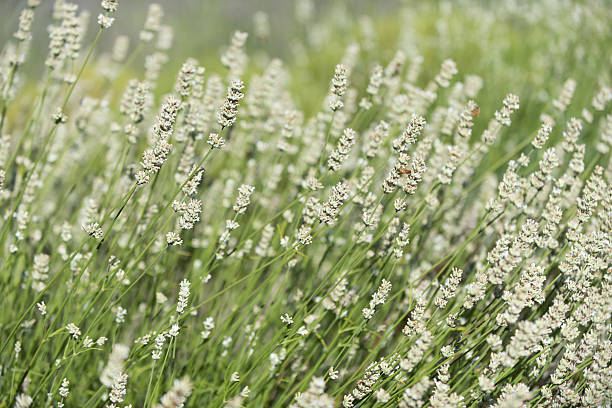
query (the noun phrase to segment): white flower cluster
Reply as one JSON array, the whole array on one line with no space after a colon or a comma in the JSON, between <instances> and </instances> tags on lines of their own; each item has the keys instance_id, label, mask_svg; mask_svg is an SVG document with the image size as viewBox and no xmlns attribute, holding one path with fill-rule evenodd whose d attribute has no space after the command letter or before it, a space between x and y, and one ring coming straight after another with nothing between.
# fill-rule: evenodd
<instances>
[{"instance_id":1,"label":"white flower cluster","mask_svg":"<svg viewBox=\"0 0 612 408\"><path fill-rule=\"evenodd\" d=\"M141 164L143 169L136 173L136 180L138 185L142 185L148 183L151 176L157 173L165 162L170 151L171 147L169 140L172 134L180 106L180 101L171 95L162 106L161 111L153 128L154 147L144 151Z\"/></svg>"},{"instance_id":2,"label":"white flower cluster","mask_svg":"<svg viewBox=\"0 0 612 408\"><path fill-rule=\"evenodd\" d=\"M369 303L369 307L362 310L362 313L365 319L368 320L372 318L374 314L376 306L384 304L388 297L392 287L391 283L387 280L383 279L378 289L372 296L372 298Z\"/></svg>"}]
</instances>

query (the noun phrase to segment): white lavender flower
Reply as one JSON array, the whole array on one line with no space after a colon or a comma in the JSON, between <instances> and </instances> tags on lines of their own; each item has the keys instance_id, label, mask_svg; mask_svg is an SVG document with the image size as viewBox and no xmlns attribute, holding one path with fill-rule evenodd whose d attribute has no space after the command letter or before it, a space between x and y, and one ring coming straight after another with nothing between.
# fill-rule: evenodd
<instances>
[{"instance_id":1,"label":"white lavender flower","mask_svg":"<svg viewBox=\"0 0 612 408\"><path fill-rule=\"evenodd\" d=\"M292 324L294 320L293 321L293 317L286 313L280 317L281 322L288 326Z\"/></svg>"},{"instance_id":2,"label":"white lavender flower","mask_svg":"<svg viewBox=\"0 0 612 408\"><path fill-rule=\"evenodd\" d=\"M421 296L417 296L414 308L411 312L409 318L406 323L402 331L404 335L411 337L417 334L421 334L425 331L424 318L425 309L427 305L427 302L425 298Z\"/></svg>"},{"instance_id":3,"label":"white lavender flower","mask_svg":"<svg viewBox=\"0 0 612 408\"><path fill-rule=\"evenodd\" d=\"M383 83L383 67L377 64L372 70L370 76L368 85L365 92L369 95L370 101L378 103L379 99L379 95L380 88Z\"/></svg>"},{"instance_id":4,"label":"white lavender flower","mask_svg":"<svg viewBox=\"0 0 612 408\"><path fill-rule=\"evenodd\" d=\"M126 373L120 372L115 378L111 387L111 390L109 394L109 399L112 403L107 405L108 408L113 408L117 406L117 404L121 404L124 400L127 393L127 389L126 389L128 377Z\"/></svg>"},{"instance_id":5,"label":"white lavender flower","mask_svg":"<svg viewBox=\"0 0 612 408\"><path fill-rule=\"evenodd\" d=\"M390 282L384 279L383 279L378 289L372 296L372 298L369 303L368 307L363 309L362 313L365 319L367 320L371 319L375 311L376 306L384 304L388 297L392 286Z\"/></svg>"},{"instance_id":6,"label":"white lavender flower","mask_svg":"<svg viewBox=\"0 0 612 408\"><path fill-rule=\"evenodd\" d=\"M172 203L172 207L175 212L180 215L177 223L179 228L182 230L189 230L194 228L194 224L200 220L200 215L202 212L202 204L201 200L197 199L191 199L187 202L185 202L174 200Z\"/></svg>"},{"instance_id":7,"label":"white lavender flower","mask_svg":"<svg viewBox=\"0 0 612 408\"><path fill-rule=\"evenodd\" d=\"M245 214L246 210L250 203L250 198L256 188L246 184L242 184L238 190L238 196L234 204L233 209L237 214Z\"/></svg>"},{"instance_id":8,"label":"white lavender flower","mask_svg":"<svg viewBox=\"0 0 612 408\"><path fill-rule=\"evenodd\" d=\"M458 71L456 65L454 61L450 59L447 59L443 61L440 72L435 78L436 83L441 87L445 88L449 86L450 82L453 77Z\"/></svg>"},{"instance_id":9,"label":"white lavender flower","mask_svg":"<svg viewBox=\"0 0 612 408\"><path fill-rule=\"evenodd\" d=\"M235 79L231 81L227 90L227 94L223 104L220 108L217 114L217 120L222 129L227 127L231 127L235 122L237 117L239 102L244 96L243 89L244 89L244 85L242 81L238 79Z\"/></svg>"},{"instance_id":10,"label":"white lavender flower","mask_svg":"<svg viewBox=\"0 0 612 408\"><path fill-rule=\"evenodd\" d=\"M189 377L187 376L179 379L175 379L170 390L161 397L159 404L154 404L152 408L177 408L184 407L187 400L192 393L193 389L193 385Z\"/></svg>"},{"instance_id":11,"label":"white lavender flower","mask_svg":"<svg viewBox=\"0 0 612 408\"><path fill-rule=\"evenodd\" d=\"M446 307L449 301L456 296L457 290L462 278L463 272L462 270L457 268L453 268L449 277L446 281L444 285L440 289L440 294L436 298L434 302L435 305L442 309Z\"/></svg>"},{"instance_id":12,"label":"white lavender flower","mask_svg":"<svg viewBox=\"0 0 612 408\"><path fill-rule=\"evenodd\" d=\"M604 111L608 102L612 101L612 87L606 86L607 85L602 85L599 90L594 96L592 102L592 106L598 111Z\"/></svg>"},{"instance_id":13,"label":"white lavender flower","mask_svg":"<svg viewBox=\"0 0 612 408\"><path fill-rule=\"evenodd\" d=\"M491 120L488 127L483 134L483 141L487 144L493 144L502 126L511 126L511 116L519 107L519 97L513 94L507 94L503 101L503 105L501 109L495 112L495 118Z\"/></svg>"},{"instance_id":14,"label":"white lavender flower","mask_svg":"<svg viewBox=\"0 0 612 408\"><path fill-rule=\"evenodd\" d=\"M101 7L106 11L110 13L114 13L118 10L119 2L118 0L102 0L101 3Z\"/></svg>"},{"instance_id":15,"label":"white lavender flower","mask_svg":"<svg viewBox=\"0 0 612 408\"><path fill-rule=\"evenodd\" d=\"M70 384L66 377L64 378L58 391L58 394L63 398L67 398L69 394L69 386Z\"/></svg>"},{"instance_id":16,"label":"white lavender flower","mask_svg":"<svg viewBox=\"0 0 612 408\"><path fill-rule=\"evenodd\" d=\"M543 148L544 145L548 139L551 132L553 124L552 119L546 117L542 122L541 126L537 133L536 137L532 140L531 144L536 148L539 149Z\"/></svg>"},{"instance_id":17,"label":"white lavender flower","mask_svg":"<svg viewBox=\"0 0 612 408\"><path fill-rule=\"evenodd\" d=\"M190 293L190 283L187 279L183 279L180 283L180 288L177 302L176 311L178 315L182 314L185 310L187 306Z\"/></svg>"},{"instance_id":18,"label":"white lavender flower","mask_svg":"<svg viewBox=\"0 0 612 408\"><path fill-rule=\"evenodd\" d=\"M348 83L349 69L348 67L342 64L338 64L335 69L334 75L331 81L329 100L329 106L332 111L337 111L344 108L343 97L346 92L347 87Z\"/></svg>"},{"instance_id":19,"label":"white lavender flower","mask_svg":"<svg viewBox=\"0 0 612 408\"><path fill-rule=\"evenodd\" d=\"M25 41L31 39L31 28L33 23L34 17L34 13L30 8L22 10L19 19L19 24L18 31L14 32L14 37L20 41Z\"/></svg>"},{"instance_id":20,"label":"white lavender flower","mask_svg":"<svg viewBox=\"0 0 612 408\"><path fill-rule=\"evenodd\" d=\"M230 74L232 78L237 78L243 75L246 65L247 57L244 49L249 33L237 31L232 35L231 43L229 47L222 56L221 59L222 64L230 70Z\"/></svg>"},{"instance_id":21,"label":"white lavender flower","mask_svg":"<svg viewBox=\"0 0 612 408\"><path fill-rule=\"evenodd\" d=\"M151 42L155 34L160 30L161 25L161 21L163 17L163 10L160 5L156 3L149 4L149 6L144 26L140 33L140 41Z\"/></svg>"},{"instance_id":22,"label":"white lavender flower","mask_svg":"<svg viewBox=\"0 0 612 408\"><path fill-rule=\"evenodd\" d=\"M554 107L558 110L562 112L566 111L567 107L571 103L577 84L575 80L570 78L565 81L562 87L561 91L558 98L554 99L552 103Z\"/></svg>"},{"instance_id":23,"label":"white lavender flower","mask_svg":"<svg viewBox=\"0 0 612 408\"><path fill-rule=\"evenodd\" d=\"M166 240L167 244L171 246L175 246L182 245L183 242L178 233L173 231L171 231L166 234Z\"/></svg>"},{"instance_id":24,"label":"white lavender flower","mask_svg":"<svg viewBox=\"0 0 612 408\"><path fill-rule=\"evenodd\" d=\"M99 14L97 18L97 22L100 26L103 29L107 29L111 27L114 22L115 18L107 16L103 14Z\"/></svg>"},{"instance_id":25,"label":"white lavender flower","mask_svg":"<svg viewBox=\"0 0 612 408\"><path fill-rule=\"evenodd\" d=\"M141 164L143 169L136 174L136 180L139 185L146 184L149 180L151 175L155 174L159 171L166 160L171 148L169 140L172 134L180 106L180 101L171 95L162 106L161 111L153 128L153 134L154 144L152 149L145 150L143 154Z\"/></svg>"},{"instance_id":26,"label":"white lavender flower","mask_svg":"<svg viewBox=\"0 0 612 408\"><path fill-rule=\"evenodd\" d=\"M353 129L345 128L340 138L338 144L336 148L330 155L328 159L328 168L332 171L338 171L341 167L343 163L347 158L351 148L355 142L356 133Z\"/></svg>"},{"instance_id":27,"label":"white lavender flower","mask_svg":"<svg viewBox=\"0 0 612 408\"><path fill-rule=\"evenodd\" d=\"M338 215L344 202L349 198L350 188L345 182L341 181L333 187L332 194L329 196L328 201L323 204L320 208L318 216L321 222L330 225L332 225L336 223Z\"/></svg>"},{"instance_id":28,"label":"white lavender flower","mask_svg":"<svg viewBox=\"0 0 612 408\"><path fill-rule=\"evenodd\" d=\"M69 323L66 327L66 329L73 338L77 340L81 336L81 332L79 328L73 323Z\"/></svg>"},{"instance_id":29,"label":"white lavender flower","mask_svg":"<svg viewBox=\"0 0 612 408\"><path fill-rule=\"evenodd\" d=\"M410 145L416 143L417 139L420 135L426 123L424 117L414 114L410 121L402 133L401 136L393 141L393 147L396 151L401 152L407 152Z\"/></svg>"}]
</instances>

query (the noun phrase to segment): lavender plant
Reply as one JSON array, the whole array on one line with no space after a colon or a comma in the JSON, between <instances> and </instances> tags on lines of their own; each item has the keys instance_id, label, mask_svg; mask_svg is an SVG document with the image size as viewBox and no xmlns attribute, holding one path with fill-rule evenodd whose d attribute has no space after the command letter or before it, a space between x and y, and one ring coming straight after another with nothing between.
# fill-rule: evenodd
<instances>
[{"instance_id":1,"label":"lavender plant","mask_svg":"<svg viewBox=\"0 0 612 408\"><path fill-rule=\"evenodd\" d=\"M295 1L295 35L288 58L273 58L268 40L275 37L275 20L262 10L253 15L254 25L235 32L223 51L172 59L181 50L159 4L142 5L142 29L135 39L116 31L120 1L102 0L94 19L75 2L54 0L46 58L29 55L33 28L43 15L39 0L27 0L15 21L2 17L15 31L0 53L0 407L290 407L294 408L361 407L604 407L612 405L612 88L610 48L612 12L605 2L507 2L488 6L474 0L441 5L404 3L393 16L359 16L338 5L322 12L311 0ZM396 29L393 42L383 36L389 24ZM42 77L26 68L41 65ZM422 28L430 20L436 31Z\"/></svg>"}]
</instances>

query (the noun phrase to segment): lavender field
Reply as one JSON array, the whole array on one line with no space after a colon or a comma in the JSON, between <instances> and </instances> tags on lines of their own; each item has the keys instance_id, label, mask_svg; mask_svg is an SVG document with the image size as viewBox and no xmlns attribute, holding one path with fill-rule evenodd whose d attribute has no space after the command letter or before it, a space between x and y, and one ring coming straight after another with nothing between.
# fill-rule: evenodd
<instances>
[{"instance_id":1,"label":"lavender field","mask_svg":"<svg viewBox=\"0 0 612 408\"><path fill-rule=\"evenodd\" d=\"M419 1L262 0L258 1L8 0L0 4L0 248L0 408L73 407L83 408L276 407L302 408L612 407L612 8L607 0Z\"/></svg>"}]
</instances>

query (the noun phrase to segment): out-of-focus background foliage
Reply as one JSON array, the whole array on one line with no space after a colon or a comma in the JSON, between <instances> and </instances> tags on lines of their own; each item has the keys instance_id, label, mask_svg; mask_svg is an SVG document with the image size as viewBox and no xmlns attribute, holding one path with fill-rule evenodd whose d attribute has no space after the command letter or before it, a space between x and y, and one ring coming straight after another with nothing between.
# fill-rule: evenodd
<instances>
[{"instance_id":1,"label":"out-of-focus background foliage","mask_svg":"<svg viewBox=\"0 0 612 408\"><path fill-rule=\"evenodd\" d=\"M310 18L300 17L300 1L280 0L227 0L219 1L177 0L158 0L164 11L164 23L174 28L174 46L169 52L170 60L164 67L159 93L171 89L176 73L187 55L195 58L210 71L222 72L219 56L227 46L234 30L250 32L247 45L251 58L245 80L254 72L260 72L270 58L282 58L291 75L290 84L299 107L309 114L317 111L327 91L327 84L335 66L341 59L348 45L356 40L360 43L363 60L385 65L399 48L410 57L423 56L422 81L430 80L438 71L441 61L448 57L456 61L461 76L476 74L483 78L485 85L478 102L487 118L498 108L505 93L514 91L521 99L520 115L527 115L537 130L538 114L552 96L542 90L559 90L568 76L578 81L574 107L587 104L598 83L610 79L611 51L604 45L612 42L612 30L602 27L602 15L611 15L612 3L605 1L588 1L592 7L579 7L585 1L556 1L553 9L546 2L516 1L493 2L457 1L343 0L315 1ZM144 22L148 0L123 0L112 31L104 36L96 52L109 52L116 35L127 34L135 44ZM44 60L48 41L44 32L51 19L52 1L44 0L42 18L37 18L33 32L32 59ZM0 13L6 21L16 21L25 0L5 0L0 3ZM263 11L268 17L271 32L265 39L255 34L254 15ZM359 64L351 80L366 82L371 67ZM78 1L80 9L99 13L99 0ZM39 75L43 64L28 63L23 69L27 73ZM0 40L4 42L14 31L13 25L3 25ZM142 52L132 61L131 68L135 71L141 67L146 53ZM121 81L133 76L129 68L123 71ZM93 36L96 27L89 27L88 36ZM601 14L595 20L588 12ZM574 29L567 33L567 25ZM581 112L568 112L577 116Z\"/></svg>"}]
</instances>

